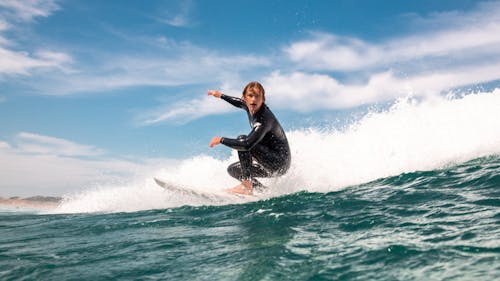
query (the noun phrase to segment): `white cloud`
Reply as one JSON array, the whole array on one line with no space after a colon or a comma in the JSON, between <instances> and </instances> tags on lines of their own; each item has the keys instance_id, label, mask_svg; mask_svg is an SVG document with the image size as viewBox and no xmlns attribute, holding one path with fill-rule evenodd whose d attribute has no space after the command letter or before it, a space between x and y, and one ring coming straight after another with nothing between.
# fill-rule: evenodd
<instances>
[{"instance_id":1,"label":"white cloud","mask_svg":"<svg viewBox=\"0 0 500 281\"><path fill-rule=\"evenodd\" d=\"M439 95L453 89L477 83L483 83L500 79L500 60L491 61L487 64L463 66L458 68L439 71L420 72L411 76L407 75L401 76L390 70L373 73L364 82L354 83L346 83L325 74L302 72L298 71L287 73L276 71L261 79L267 94L267 101L272 107L303 112L325 109L344 109L373 103L389 101L405 96L426 97ZM185 123L205 116L221 114L231 112L231 108L205 98L197 98L190 100L184 100L180 102L165 106L140 118L142 124L146 125L164 122ZM239 92L233 85L231 90L223 92L237 96Z\"/></svg>"},{"instance_id":2,"label":"white cloud","mask_svg":"<svg viewBox=\"0 0 500 281\"><path fill-rule=\"evenodd\" d=\"M330 76L322 74L312 74L301 72L295 72L288 74L283 74L279 72L274 72L268 77L263 80L269 100L276 107L300 111L310 111L320 109L335 109L348 108L378 102L389 101L404 96L418 96L422 97L438 95L451 89L477 83L486 82L500 79L500 60L487 65L471 66L442 72L420 73L413 76L399 77L391 71L380 72L371 75L367 82L359 84L348 84L342 83Z\"/></svg>"},{"instance_id":3,"label":"white cloud","mask_svg":"<svg viewBox=\"0 0 500 281\"><path fill-rule=\"evenodd\" d=\"M251 54L226 54L194 45L188 42L181 42L163 37L132 37L119 31L111 30L112 34L134 45L147 46L149 51L145 54L130 53L126 51L97 51L93 50L85 61L79 60L65 53L43 50L30 54L26 52L19 52L0 47L0 74L18 74L31 76L27 83L23 83L29 92L48 95L68 95L78 93L85 93L110 91L122 88L141 86L169 86L192 85L207 83L221 83L237 80L241 72L249 72L255 69L268 67L272 64L269 57Z\"/></svg>"},{"instance_id":4,"label":"white cloud","mask_svg":"<svg viewBox=\"0 0 500 281\"><path fill-rule=\"evenodd\" d=\"M71 56L64 53L41 49L36 51L32 54L26 50L15 50L16 42L9 40L0 34L0 74L11 74L30 75L32 70L39 69L52 69L57 68L61 70L68 71L67 65L72 62ZM11 30L14 25L19 25L19 22L29 22L38 17L47 17L57 10L58 6L55 1L49 0L16 1L14 0L0 0L0 32ZM23 32L17 30L15 32ZM14 24L9 22L15 22Z\"/></svg>"},{"instance_id":5,"label":"white cloud","mask_svg":"<svg viewBox=\"0 0 500 281\"><path fill-rule=\"evenodd\" d=\"M60 195L74 192L89 187L93 184L99 182L109 182L127 179L143 169L140 165L129 161L114 159L89 160L74 158L63 157L50 154L24 154L18 153L13 149L0 149L0 165L3 167L0 170L0 193L5 196L4 194L25 196L32 195Z\"/></svg>"},{"instance_id":6,"label":"white cloud","mask_svg":"<svg viewBox=\"0 0 500 281\"><path fill-rule=\"evenodd\" d=\"M344 84L333 78L327 75L319 74L311 74L300 72L296 72L289 74L282 74L279 72L273 72L264 82L269 101L274 107L300 111L308 111L320 109L332 109L347 108L379 101L403 95L406 88L401 86L404 82L395 77L392 72L384 72L373 75L366 84L358 84L354 85Z\"/></svg>"},{"instance_id":7,"label":"white cloud","mask_svg":"<svg viewBox=\"0 0 500 281\"><path fill-rule=\"evenodd\" d=\"M234 111L234 109L226 104L219 101L216 101L214 97L205 97L186 101L182 101L169 105L163 107L153 112L146 113L145 116L139 118L141 124L148 125L154 124L166 121L181 124L187 123L191 121L207 115L213 115L222 114Z\"/></svg>"},{"instance_id":8,"label":"white cloud","mask_svg":"<svg viewBox=\"0 0 500 281\"><path fill-rule=\"evenodd\" d=\"M478 83L484 83L500 79L500 2L480 4L475 11L460 12L435 13L426 18L414 17L410 19L420 28L418 33L395 38L377 43L371 43L358 38L340 36L333 34L312 32L312 39L298 41L283 49L285 60L273 60L274 70L270 70L270 75L261 78L269 95L268 102L274 107L300 111L312 111L320 109L333 109L348 108L372 103L388 101L403 96L427 96L438 95L451 89ZM181 117L192 116L189 120L220 112L207 110L204 103L197 98L188 103L189 107L173 107L158 117L154 122L174 120ZM344 72L344 80L340 80L324 72L337 71ZM292 71L284 70L290 68L290 61L294 63Z\"/></svg>"},{"instance_id":9,"label":"white cloud","mask_svg":"<svg viewBox=\"0 0 500 281\"><path fill-rule=\"evenodd\" d=\"M10 148L10 145L6 142L0 141L0 149L6 149Z\"/></svg>"},{"instance_id":10,"label":"white cloud","mask_svg":"<svg viewBox=\"0 0 500 281\"><path fill-rule=\"evenodd\" d=\"M426 18L418 17L411 18L412 22L426 29L414 34L375 43L368 42L360 38L345 37L326 33L312 33L311 39L295 42L283 49L282 56L234 53L230 54L195 46L188 42L178 42L169 38L138 38L116 33L120 38L148 48L148 55L131 54L124 51L92 53L90 62L79 61L64 53L41 51L31 54L11 50L0 47L0 73L11 73L29 75L36 69L57 69L63 72L43 72L28 82L36 93L63 95L86 92L100 92L136 86L190 86L206 84L242 83L243 77L260 76L270 94L269 102L281 108L303 111L326 109L346 108L386 100L409 94L424 96L437 94L450 88L500 79L498 70L500 53L500 2L480 4L475 11L436 13ZM206 89L199 93L193 93L178 103L171 103L149 110L138 118L142 124L154 124L160 122L185 122L208 115L229 112L200 97ZM165 17L180 26L192 9L188 1L178 9L170 10ZM344 81L330 75L327 71L343 71ZM77 65L78 71L73 71L68 65ZM43 14L33 12L33 17ZM352 82L355 75L357 83Z\"/></svg>"},{"instance_id":11,"label":"white cloud","mask_svg":"<svg viewBox=\"0 0 500 281\"><path fill-rule=\"evenodd\" d=\"M44 75L43 80L36 83L37 91L45 94L66 95L84 92L106 91L135 86L168 86L191 85L206 83L221 83L237 79L240 72L261 67L270 66L269 58L252 55L226 55L189 45L181 45L169 50L169 57L159 53L157 57L142 56L129 56L122 54L106 54L102 59L103 64L97 65L93 64L86 66L81 65L79 71L67 71L66 75Z\"/></svg>"},{"instance_id":12,"label":"white cloud","mask_svg":"<svg viewBox=\"0 0 500 281\"><path fill-rule=\"evenodd\" d=\"M19 21L32 21L36 17L46 17L51 15L55 11L60 9L55 0L31 0L27 1L7 0L0 0L0 8L8 9L8 16L12 18L13 17Z\"/></svg>"},{"instance_id":13,"label":"white cloud","mask_svg":"<svg viewBox=\"0 0 500 281\"><path fill-rule=\"evenodd\" d=\"M179 7L173 9L171 8L165 11L163 16L155 18L156 20L162 23L175 27L188 27L193 24L190 19L190 13L193 8L193 2L185 0L183 1L170 3L171 5L174 3L179 5Z\"/></svg>"},{"instance_id":14,"label":"white cloud","mask_svg":"<svg viewBox=\"0 0 500 281\"><path fill-rule=\"evenodd\" d=\"M318 70L356 70L367 64L373 64L380 57L380 50L358 39L352 38L341 37L329 34L321 33L314 33L314 40L310 40L295 42L284 50L290 59L304 68Z\"/></svg>"},{"instance_id":15,"label":"white cloud","mask_svg":"<svg viewBox=\"0 0 500 281\"><path fill-rule=\"evenodd\" d=\"M17 135L17 147L21 153L40 154L49 154L59 156L96 156L101 155L105 152L92 146L82 145L78 144L64 139L30 133L22 132Z\"/></svg>"},{"instance_id":16,"label":"white cloud","mask_svg":"<svg viewBox=\"0 0 500 281\"><path fill-rule=\"evenodd\" d=\"M70 63L73 62L73 58L69 55L65 53L49 51L47 50L41 50L37 52L36 51L36 56L41 60L45 61L47 63L43 66L59 67Z\"/></svg>"},{"instance_id":17,"label":"white cloud","mask_svg":"<svg viewBox=\"0 0 500 281\"><path fill-rule=\"evenodd\" d=\"M91 146L75 143L64 139L23 132L17 135L11 143L0 141L0 196L9 196L16 195L21 196L44 195L62 195L89 188L98 183L121 183L129 181L135 176L148 174L169 161L145 160L136 159L132 161L105 156L103 150Z\"/></svg>"},{"instance_id":18,"label":"white cloud","mask_svg":"<svg viewBox=\"0 0 500 281\"><path fill-rule=\"evenodd\" d=\"M189 25L189 21L186 15L176 15L172 17L167 17L159 19L157 20L159 21L166 24L177 27L184 27Z\"/></svg>"},{"instance_id":19,"label":"white cloud","mask_svg":"<svg viewBox=\"0 0 500 281\"><path fill-rule=\"evenodd\" d=\"M435 96L452 89L476 83L487 82L500 79L500 60L484 65L467 66L451 70L424 72L409 76L398 76L392 71L383 71L372 74L365 82L352 84L342 82L328 75L324 74L301 72L283 73L279 71L275 71L261 80L266 89L267 101L272 107L302 112L307 112L324 109L328 110L343 109L379 102L390 101L404 96L423 97ZM141 117L141 122L146 125L164 122L185 123L209 115L221 114L230 112L232 108L205 98L197 98L169 105L150 113L145 117ZM239 95L237 89L224 92L234 95Z\"/></svg>"},{"instance_id":20,"label":"white cloud","mask_svg":"<svg viewBox=\"0 0 500 281\"><path fill-rule=\"evenodd\" d=\"M72 59L68 54L48 51L38 51L35 56L33 56L25 52L18 52L3 48L0 47L0 74L16 74L29 75L31 70L42 68L54 69L55 68L69 72L69 69L66 65L70 63Z\"/></svg>"},{"instance_id":21,"label":"white cloud","mask_svg":"<svg viewBox=\"0 0 500 281\"><path fill-rule=\"evenodd\" d=\"M417 59L419 64L433 65L436 58L444 59L448 63L459 64L472 59L482 59L486 57L500 56L500 2L479 5L478 10L466 14L458 13L434 14L431 19L425 20L425 25L430 25L429 21L435 26L445 26L422 31L414 35L391 39L381 43L370 43L357 38L344 37L326 33L312 33L311 39L293 43L284 49L289 58L300 66L307 70L348 71L366 70L372 68L382 68L405 63L414 63ZM420 23L424 25L424 19Z\"/></svg>"},{"instance_id":22,"label":"white cloud","mask_svg":"<svg viewBox=\"0 0 500 281\"><path fill-rule=\"evenodd\" d=\"M141 125L151 125L163 122L168 122L178 124L184 124L196 119L209 115L218 115L236 111L234 107L227 104L227 103L207 95L208 89L200 89L199 97L190 100L186 99L171 103L165 103L157 108L143 113L136 118L138 123ZM239 96L241 91L239 88L244 81L237 80L230 80L222 83L218 90L225 94L233 96Z\"/></svg>"}]
</instances>

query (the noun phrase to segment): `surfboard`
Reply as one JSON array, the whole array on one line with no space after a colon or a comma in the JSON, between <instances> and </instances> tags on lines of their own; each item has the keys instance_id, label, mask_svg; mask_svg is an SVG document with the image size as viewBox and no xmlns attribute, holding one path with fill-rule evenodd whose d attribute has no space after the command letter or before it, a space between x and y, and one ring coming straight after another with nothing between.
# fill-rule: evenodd
<instances>
[{"instance_id":1,"label":"surfboard","mask_svg":"<svg viewBox=\"0 0 500 281\"><path fill-rule=\"evenodd\" d=\"M203 191L186 186L181 185L166 181L162 179L154 178L154 180L158 185L166 190L182 194L195 196L200 197L211 200L225 200L233 198L238 198L250 200L254 200L258 198L253 195L246 195L226 192L222 191L218 192L211 192Z\"/></svg>"}]
</instances>

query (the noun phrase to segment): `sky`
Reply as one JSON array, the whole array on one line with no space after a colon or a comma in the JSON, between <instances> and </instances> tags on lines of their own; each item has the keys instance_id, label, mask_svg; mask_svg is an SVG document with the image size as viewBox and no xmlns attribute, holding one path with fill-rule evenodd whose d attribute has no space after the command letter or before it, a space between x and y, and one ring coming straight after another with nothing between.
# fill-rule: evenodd
<instances>
[{"instance_id":1,"label":"sky","mask_svg":"<svg viewBox=\"0 0 500 281\"><path fill-rule=\"evenodd\" d=\"M424 98L448 93L498 87L500 79L500 1L437 1L425 0L393 1L357 0L311 1L184 1L0 0L0 196L25 193L22 189L34 185L47 187L44 193L64 193L65 189L91 179L119 177L131 170L139 173L148 168L203 154L225 158L230 152L225 148L208 149L208 143L213 136L232 137L249 132L246 115L223 102L206 95L208 90L217 89L228 95L240 96L243 88L249 81L260 81L266 89L266 101L287 131L329 124L352 113L377 104L386 104L405 96Z\"/></svg>"}]
</instances>

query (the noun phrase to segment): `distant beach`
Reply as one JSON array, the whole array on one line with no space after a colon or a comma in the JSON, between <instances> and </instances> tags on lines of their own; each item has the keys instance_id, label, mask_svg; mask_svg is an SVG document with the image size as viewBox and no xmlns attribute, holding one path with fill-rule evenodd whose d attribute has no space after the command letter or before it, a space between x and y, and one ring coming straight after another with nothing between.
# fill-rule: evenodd
<instances>
[{"instance_id":1,"label":"distant beach","mask_svg":"<svg viewBox=\"0 0 500 281\"><path fill-rule=\"evenodd\" d=\"M23 198L15 196L17 197L4 198L0 196L0 209L44 209L57 207L62 200L62 197L40 196L36 196Z\"/></svg>"}]
</instances>

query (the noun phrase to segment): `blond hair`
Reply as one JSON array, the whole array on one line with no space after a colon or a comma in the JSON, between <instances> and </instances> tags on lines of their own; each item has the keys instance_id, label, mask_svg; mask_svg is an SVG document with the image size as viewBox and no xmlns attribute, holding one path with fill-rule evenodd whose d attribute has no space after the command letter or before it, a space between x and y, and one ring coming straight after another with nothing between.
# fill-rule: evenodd
<instances>
[{"instance_id":1,"label":"blond hair","mask_svg":"<svg viewBox=\"0 0 500 281\"><path fill-rule=\"evenodd\" d=\"M246 85L242 93L243 98L248 92L258 93L262 94L264 102L265 102L265 91L263 87L259 82L253 81Z\"/></svg>"}]
</instances>

